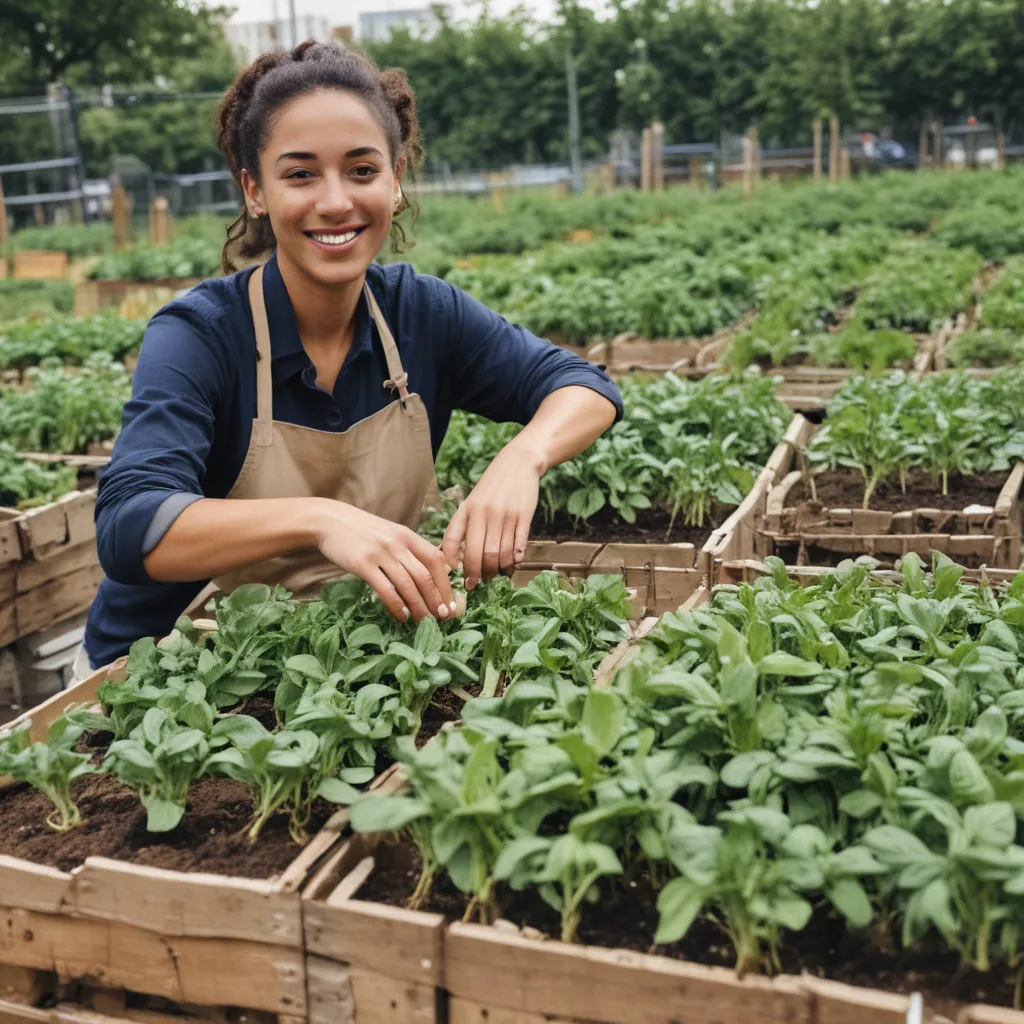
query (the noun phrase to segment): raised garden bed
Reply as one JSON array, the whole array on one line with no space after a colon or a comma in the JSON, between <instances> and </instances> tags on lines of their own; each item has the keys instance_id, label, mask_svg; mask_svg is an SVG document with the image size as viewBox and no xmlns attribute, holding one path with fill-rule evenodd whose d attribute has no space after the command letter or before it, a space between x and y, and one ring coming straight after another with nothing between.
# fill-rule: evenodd
<instances>
[{"instance_id":1,"label":"raised garden bed","mask_svg":"<svg viewBox=\"0 0 1024 1024\"><path fill-rule=\"evenodd\" d=\"M178 295L200 283L205 278L191 277L187 278L170 278L144 281L130 280L87 280L75 285L74 312L75 317L93 316L106 308L115 308L122 316L132 318L149 315Z\"/></svg>"},{"instance_id":2,"label":"raised garden bed","mask_svg":"<svg viewBox=\"0 0 1024 1024\"><path fill-rule=\"evenodd\" d=\"M640 855L614 887L604 879L597 905L586 909L574 927L578 941L573 944L557 939L567 920L539 898L536 864L519 875L520 885L500 882L507 877L495 864L490 869L498 889L482 890L477 875L464 876L461 884L482 897L498 919L491 926L469 923L484 910L475 898L457 888L443 867L424 890L417 847L392 833L361 834L344 843L310 888L302 905L311 976L315 965L321 984L321 1004L344 1007L344 1018L358 1023L386 1020L542 1023L545 1020L632 1024L636 1021L691 1021L706 1024L750 1018L752 1021L805 1021L813 1024L903 1024L905 1020L950 1021L964 1024L1024 1024L1024 1013L1007 1008L1014 998L1012 952L1003 951L997 970L963 969L957 949L939 940L934 932L919 937L901 953L863 924L850 931L819 893L813 915L804 924L787 924L787 938L780 944L773 978L747 973L742 979L729 969L737 939L715 923L724 920L715 912L684 932L684 939L651 945L659 914L678 913L692 921L681 905L676 912L656 905ZM418 822L418 842L446 859L459 818L440 808L427 817L393 800L388 814L410 814L405 820ZM905 576L877 574L926 601L932 592L961 592L945 566L932 578L908 567ZM814 691L798 684L818 679L800 658L779 652L747 655L791 660L784 675L795 674L790 685L802 690L794 705L809 714ZM442 765L455 763L431 761L411 762L414 780L410 793L420 803L432 801L423 785L432 771L452 782ZM514 814L516 803L496 778L463 795L461 806L486 798L488 787L497 787L503 814ZM848 842L883 855L889 824L876 831L866 824ZM508 820L495 813L493 828L507 851L522 840L508 837ZM573 833L585 837L586 829L613 817L597 818L586 812L572 826ZM551 835L565 834L568 820L549 811ZM1012 573L974 574L974 582L1010 582ZM838 684L827 666L832 659L818 660L826 690ZM690 610L706 606L711 594L705 588L689 599ZM752 575L777 573L779 567L742 563ZM705 689L690 695L698 707L710 707ZM846 748L825 743L811 749L832 751L833 758ZM723 912L744 920L736 905L719 904ZM921 783L939 799L937 776ZM816 781L799 774L783 775L797 785ZM812 581L828 570L795 570ZM487 812L466 805L464 821ZM505 871L530 854L520 851L510 858ZM659 642L673 646L673 623ZM1020 600L1012 594L1004 598L1016 613ZM382 807L363 820L384 821ZM966 727L950 724L950 741ZM805 752L799 743L779 758ZM482 721L478 732L485 736L496 735ZM732 788L746 789L737 779L721 783ZM803 808L816 821L821 809ZM614 754L607 770L617 778ZM598 844L618 842L610 838L594 838ZM501 755L509 773L518 770ZM980 736L964 734L973 746ZM482 867L495 863L481 854ZM1003 617L990 611L986 617L997 621ZM621 754L631 760L627 742ZM396 782L394 794L406 798ZM929 1010L922 1014L921 993ZM857 601L876 600L861 593ZM825 600L806 607L824 608ZM532 721L539 726L547 711ZM913 600L905 614L915 613Z\"/></svg>"},{"instance_id":3,"label":"raised garden bed","mask_svg":"<svg viewBox=\"0 0 1024 1024\"><path fill-rule=\"evenodd\" d=\"M867 553L888 565L911 550L926 558L938 551L966 566L1014 569L1020 565L1022 521L1020 494L1024 478L1024 464L1018 463L1010 473L982 473L972 476L951 475L945 495L924 471L912 471L907 475L905 493L898 480L882 480L872 493L868 509L859 507L864 491L864 478L858 471L844 468L805 471L790 469L796 456L793 451L779 454L786 471L769 495L754 550L758 556L777 555L793 565L835 565L843 559ZM813 438L813 426L806 439Z\"/></svg>"},{"instance_id":4,"label":"raised garden bed","mask_svg":"<svg viewBox=\"0 0 1024 1024\"><path fill-rule=\"evenodd\" d=\"M37 280L62 279L69 277L69 262L68 253L61 251L25 250L16 253L10 258L11 276L15 279L33 279Z\"/></svg>"},{"instance_id":5,"label":"raised garden bed","mask_svg":"<svg viewBox=\"0 0 1024 1024\"><path fill-rule=\"evenodd\" d=\"M59 622L88 608L103 577L96 550L94 512L96 490L73 492L46 506L25 511L0 508L0 646Z\"/></svg>"}]
</instances>

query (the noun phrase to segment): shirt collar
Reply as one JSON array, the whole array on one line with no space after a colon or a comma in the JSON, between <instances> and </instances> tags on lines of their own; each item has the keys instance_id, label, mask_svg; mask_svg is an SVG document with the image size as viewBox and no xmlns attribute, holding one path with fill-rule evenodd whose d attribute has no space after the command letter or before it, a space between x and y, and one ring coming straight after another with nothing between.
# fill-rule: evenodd
<instances>
[{"instance_id":1,"label":"shirt collar","mask_svg":"<svg viewBox=\"0 0 1024 1024\"><path fill-rule=\"evenodd\" d=\"M278 385L312 364L304 349L298 330L293 306L279 268L275 252L264 266L263 277L264 295L271 341L271 367L273 384ZM371 319L366 301L362 297L356 309L356 327L354 339L342 368L342 375L354 359L372 351Z\"/></svg>"}]
</instances>

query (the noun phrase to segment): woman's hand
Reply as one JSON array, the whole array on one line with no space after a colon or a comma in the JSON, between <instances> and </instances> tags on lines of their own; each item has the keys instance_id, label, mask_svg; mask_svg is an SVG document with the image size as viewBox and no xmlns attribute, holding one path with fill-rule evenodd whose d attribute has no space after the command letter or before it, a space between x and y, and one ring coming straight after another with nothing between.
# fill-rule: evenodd
<instances>
[{"instance_id":1,"label":"woman's hand","mask_svg":"<svg viewBox=\"0 0 1024 1024\"><path fill-rule=\"evenodd\" d=\"M449 566L457 566L464 542L463 567L467 590L472 590L481 579L489 579L501 571L511 571L524 556L530 528L539 498L539 482L545 467L542 458L527 447L512 442L498 454L452 518L440 547Z\"/></svg>"},{"instance_id":2,"label":"woman's hand","mask_svg":"<svg viewBox=\"0 0 1024 1024\"><path fill-rule=\"evenodd\" d=\"M398 620L405 621L411 614L416 623L428 616L446 619L454 615L456 608L445 557L440 550L411 530L342 502L320 499L322 503L318 510L317 542L321 553L340 568L359 577L372 587L390 613Z\"/></svg>"}]
</instances>

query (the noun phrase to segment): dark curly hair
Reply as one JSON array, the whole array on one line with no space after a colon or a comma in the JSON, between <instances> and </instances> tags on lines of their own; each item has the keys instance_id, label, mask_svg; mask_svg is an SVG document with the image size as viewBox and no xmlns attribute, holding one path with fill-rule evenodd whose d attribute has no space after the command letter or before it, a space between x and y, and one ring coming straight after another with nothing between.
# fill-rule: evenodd
<instances>
[{"instance_id":1,"label":"dark curly hair","mask_svg":"<svg viewBox=\"0 0 1024 1024\"><path fill-rule=\"evenodd\" d=\"M387 137L392 162L404 157L411 177L422 159L422 147L414 93L403 70L396 68L381 70L361 51L306 40L289 53L278 51L262 54L239 73L222 100L217 111L218 144L240 189L242 168L258 178L259 156L273 127L274 113L296 97L324 89L337 89L358 96L372 112ZM277 244L268 217L251 217L243 201L241 215L227 228L227 239L222 252L222 265L226 274L238 269L238 262L261 258ZM405 248L405 232L396 219L392 227L392 243L397 252ZM396 215L411 207L405 198ZM412 206L413 222L417 210Z\"/></svg>"}]
</instances>

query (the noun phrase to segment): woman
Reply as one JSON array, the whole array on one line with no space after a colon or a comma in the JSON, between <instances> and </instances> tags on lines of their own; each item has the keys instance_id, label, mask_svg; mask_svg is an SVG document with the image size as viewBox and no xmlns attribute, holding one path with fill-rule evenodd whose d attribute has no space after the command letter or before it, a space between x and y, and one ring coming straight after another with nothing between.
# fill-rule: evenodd
<instances>
[{"instance_id":1,"label":"woman","mask_svg":"<svg viewBox=\"0 0 1024 1024\"><path fill-rule=\"evenodd\" d=\"M100 484L96 512L99 555L106 575L89 615L84 647L91 667L109 663L140 637L165 635L211 580L223 591L248 580L276 583L308 595L327 579L351 572L365 580L398 619L455 614L448 572L462 557L467 589L522 559L544 471L587 448L621 413L620 394L601 370L507 322L460 291L403 263L383 267L374 262L406 205L401 182L421 156L414 96L401 70L379 71L365 56L328 45L304 43L290 53L266 53L239 74L219 109L219 144L244 195L245 210L228 232L225 271L235 250L250 261L272 252L264 266L205 282L158 312L147 329L114 456ZM439 550L414 532L423 508L438 504L433 461L455 407L527 426L496 457L452 519Z\"/></svg>"}]
</instances>

